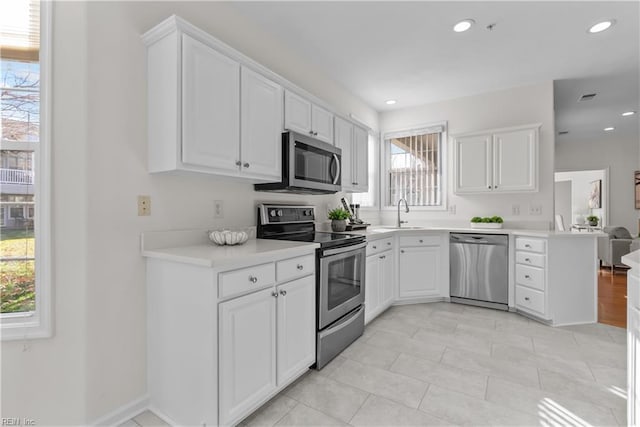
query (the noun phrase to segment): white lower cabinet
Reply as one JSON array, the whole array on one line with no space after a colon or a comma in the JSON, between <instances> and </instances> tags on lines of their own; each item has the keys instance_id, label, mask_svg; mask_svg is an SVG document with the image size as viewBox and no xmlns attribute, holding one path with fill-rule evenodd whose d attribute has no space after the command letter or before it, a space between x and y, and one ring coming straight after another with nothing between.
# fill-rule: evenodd
<instances>
[{"instance_id":1,"label":"white lower cabinet","mask_svg":"<svg viewBox=\"0 0 640 427\"><path fill-rule=\"evenodd\" d=\"M365 323L368 323L381 313L393 303L394 297L394 273L393 250L386 250L386 251L366 257L366 277L365 281L366 285L365 294Z\"/></svg>"},{"instance_id":2,"label":"white lower cabinet","mask_svg":"<svg viewBox=\"0 0 640 427\"><path fill-rule=\"evenodd\" d=\"M244 414L270 394L276 387L276 301L273 288L269 288L219 304L219 382L220 392L219 399L220 423L226 425Z\"/></svg>"},{"instance_id":3,"label":"white lower cabinet","mask_svg":"<svg viewBox=\"0 0 640 427\"><path fill-rule=\"evenodd\" d=\"M436 297L440 296L441 264L441 250L440 246L419 246L417 247L401 247L399 257L399 299L403 299L427 297Z\"/></svg>"},{"instance_id":4,"label":"white lower cabinet","mask_svg":"<svg viewBox=\"0 0 640 427\"><path fill-rule=\"evenodd\" d=\"M640 424L640 272L633 267L627 274L627 293L628 297L627 302L627 397L628 401L627 408L627 425L636 426Z\"/></svg>"},{"instance_id":5,"label":"white lower cabinet","mask_svg":"<svg viewBox=\"0 0 640 427\"><path fill-rule=\"evenodd\" d=\"M290 380L315 362L315 276L308 276L303 278L250 294L219 304L219 335L220 357L219 362L220 424L227 425L238 422L268 398L278 387L286 385Z\"/></svg>"}]
</instances>

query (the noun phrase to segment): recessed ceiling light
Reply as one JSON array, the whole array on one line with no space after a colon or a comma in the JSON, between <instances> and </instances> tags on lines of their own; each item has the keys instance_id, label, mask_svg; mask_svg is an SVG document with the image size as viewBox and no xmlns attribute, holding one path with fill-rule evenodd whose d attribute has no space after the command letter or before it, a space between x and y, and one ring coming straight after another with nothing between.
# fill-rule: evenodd
<instances>
[{"instance_id":1,"label":"recessed ceiling light","mask_svg":"<svg viewBox=\"0 0 640 427\"><path fill-rule=\"evenodd\" d=\"M388 105L392 105L396 104L396 100L387 100L385 103Z\"/></svg>"},{"instance_id":2,"label":"recessed ceiling light","mask_svg":"<svg viewBox=\"0 0 640 427\"><path fill-rule=\"evenodd\" d=\"M602 130L606 131L612 131L616 128L612 127L607 127Z\"/></svg>"},{"instance_id":3,"label":"recessed ceiling light","mask_svg":"<svg viewBox=\"0 0 640 427\"><path fill-rule=\"evenodd\" d=\"M453 30L456 32L464 32L470 29L475 22L473 19L466 19L459 22L454 25Z\"/></svg>"},{"instance_id":4,"label":"recessed ceiling light","mask_svg":"<svg viewBox=\"0 0 640 427\"><path fill-rule=\"evenodd\" d=\"M615 22L616 21L612 19L610 20L605 20L597 23L591 26L588 31L590 33L598 33L606 30L613 26Z\"/></svg>"},{"instance_id":5,"label":"recessed ceiling light","mask_svg":"<svg viewBox=\"0 0 640 427\"><path fill-rule=\"evenodd\" d=\"M622 116L631 116L635 114L637 112L633 111L628 111L623 113L622 112Z\"/></svg>"}]
</instances>

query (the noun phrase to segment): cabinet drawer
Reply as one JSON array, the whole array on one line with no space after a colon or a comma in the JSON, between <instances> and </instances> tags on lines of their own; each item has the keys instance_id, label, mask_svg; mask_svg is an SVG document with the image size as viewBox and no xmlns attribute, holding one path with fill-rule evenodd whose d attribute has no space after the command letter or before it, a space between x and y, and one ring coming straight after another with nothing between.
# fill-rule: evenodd
<instances>
[{"instance_id":1,"label":"cabinet drawer","mask_svg":"<svg viewBox=\"0 0 640 427\"><path fill-rule=\"evenodd\" d=\"M219 274L219 297L223 298L253 290L257 290L275 284L275 263L269 263L222 273Z\"/></svg>"},{"instance_id":2,"label":"cabinet drawer","mask_svg":"<svg viewBox=\"0 0 640 427\"><path fill-rule=\"evenodd\" d=\"M437 246L441 244L441 240L440 236L436 235L416 235L412 236L400 236L400 247L417 246Z\"/></svg>"},{"instance_id":3,"label":"cabinet drawer","mask_svg":"<svg viewBox=\"0 0 640 427\"><path fill-rule=\"evenodd\" d=\"M516 306L543 316L545 316L545 293L522 286L516 285Z\"/></svg>"},{"instance_id":4,"label":"cabinet drawer","mask_svg":"<svg viewBox=\"0 0 640 427\"><path fill-rule=\"evenodd\" d=\"M366 254L367 256L376 254L386 250L393 249L393 238L383 238L385 239L380 239L368 242L366 249Z\"/></svg>"},{"instance_id":5,"label":"cabinet drawer","mask_svg":"<svg viewBox=\"0 0 640 427\"><path fill-rule=\"evenodd\" d=\"M545 289L545 270L541 268L535 267L531 267L524 265L516 264L516 284L528 286L537 289L544 291Z\"/></svg>"},{"instance_id":6,"label":"cabinet drawer","mask_svg":"<svg viewBox=\"0 0 640 427\"><path fill-rule=\"evenodd\" d=\"M293 258L277 262L276 267L277 282L285 282L300 277L313 274L315 270L315 256L313 255L304 256Z\"/></svg>"},{"instance_id":7,"label":"cabinet drawer","mask_svg":"<svg viewBox=\"0 0 640 427\"><path fill-rule=\"evenodd\" d=\"M520 264L527 265L544 268L545 266L545 255L527 252L516 251L516 263Z\"/></svg>"},{"instance_id":8,"label":"cabinet drawer","mask_svg":"<svg viewBox=\"0 0 640 427\"><path fill-rule=\"evenodd\" d=\"M535 252L541 253L545 253L546 244L545 246L546 241L542 239L530 238L516 237L516 250L530 251Z\"/></svg>"}]
</instances>

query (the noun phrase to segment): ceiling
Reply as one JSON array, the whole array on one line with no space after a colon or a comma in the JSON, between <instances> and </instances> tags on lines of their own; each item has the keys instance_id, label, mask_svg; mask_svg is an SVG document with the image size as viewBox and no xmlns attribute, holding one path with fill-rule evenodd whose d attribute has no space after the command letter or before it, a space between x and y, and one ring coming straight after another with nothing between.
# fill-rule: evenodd
<instances>
[{"instance_id":1,"label":"ceiling","mask_svg":"<svg viewBox=\"0 0 640 427\"><path fill-rule=\"evenodd\" d=\"M382 112L557 79L558 130L562 126L584 125L596 115L619 114L620 108L638 110L639 2L588 1L552 2L456 2L370 2L366 1L344 2L317 1L313 2L234 2L234 7L285 45L377 110ZM578 119L580 108L576 95L589 88L599 93L591 106L600 105L601 109ZM605 18L615 18L616 24L604 33L588 34L587 28ZM456 33L451 30L455 22L470 17L477 23L468 32ZM387 99L398 100L392 107L385 104ZM485 27L495 24L491 31ZM608 98L606 106L601 101Z\"/></svg>"}]
</instances>

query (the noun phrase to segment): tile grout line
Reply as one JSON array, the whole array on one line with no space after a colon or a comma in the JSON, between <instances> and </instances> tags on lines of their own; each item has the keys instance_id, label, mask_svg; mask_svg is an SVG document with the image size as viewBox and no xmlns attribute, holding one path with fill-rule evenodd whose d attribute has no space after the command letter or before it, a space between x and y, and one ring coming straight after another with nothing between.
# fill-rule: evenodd
<instances>
[{"instance_id":1,"label":"tile grout line","mask_svg":"<svg viewBox=\"0 0 640 427\"><path fill-rule=\"evenodd\" d=\"M351 425L351 423L353 420L357 415L365 404L366 403L371 399L373 395L372 393L368 393L367 397L364 400L357 409L347 423L347 424Z\"/></svg>"}]
</instances>

